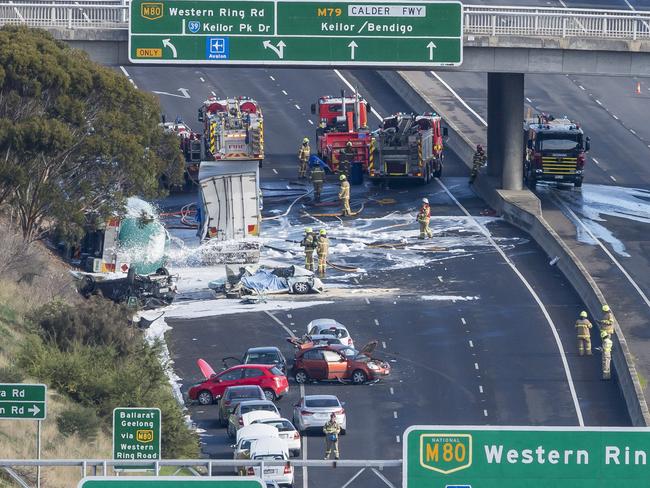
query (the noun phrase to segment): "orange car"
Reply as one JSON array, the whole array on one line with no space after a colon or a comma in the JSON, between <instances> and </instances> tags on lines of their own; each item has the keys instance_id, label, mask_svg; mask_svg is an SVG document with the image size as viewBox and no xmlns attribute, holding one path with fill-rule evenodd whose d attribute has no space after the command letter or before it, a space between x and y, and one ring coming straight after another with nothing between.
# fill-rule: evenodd
<instances>
[{"instance_id":1,"label":"orange car","mask_svg":"<svg viewBox=\"0 0 650 488\"><path fill-rule=\"evenodd\" d=\"M293 374L297 383L305 383L311 380L327 380L350 381L354 384L362 384L368 381L377 380L390 374L390 366L387 362L375 359L371 356L377 345L377 341L372 341L359 351L349 346L335 345L318 346L307 349L297 351L293 367Z\"/></svg>"}]
</instances>

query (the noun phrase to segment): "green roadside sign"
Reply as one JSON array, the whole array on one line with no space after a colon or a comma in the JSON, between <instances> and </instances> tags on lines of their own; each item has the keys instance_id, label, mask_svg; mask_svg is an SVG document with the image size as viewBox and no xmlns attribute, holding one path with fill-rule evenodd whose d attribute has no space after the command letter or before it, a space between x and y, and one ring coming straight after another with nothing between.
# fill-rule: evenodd
<instances>
[{"instance_id":1,"label":"green roadside sign","mask_svg":"<svg viewBox=\"0 0 650 488\"><path fill-rule=\"evenodd\" d=\"M362 2L269 0L132 0L130 8L129 39L129 58L132 63L165 64L201 64L325 66L422 67L461 65L462 61L462 5L459 1L407 0Z\"/></svg>"},{"instance_id":2,"label":"green roadside sign","mask_svg":"<svg viewBox=\"0 0 650 488\"><path fill-rule=\"evenodd\" d=\"M413 426L405 431L403 439L403 488L519 488L523 487L584 488L619 488L635 486L647 486L650 478L650 428L545 427Z\"/></svg>"},{"instance_id":3,"label":"green roadside sign","mask_svg":"<svg viewBox=\"0 0 650 488\"><path fill-rule=\"evenodd\" d=\"M252 477L86 477L80 481L77 488L266 488L261 479Z\"/></svg>"},{"instance_id":4,"label":"green roadside sign","mask_svg":"<svg viewBox=\"0 0 650 488\"><path fill-rule=\"evenodd\" d=\"M120 407L113 410L113 460L140 460L153 461L161 459L161 414L159 408L128 408ZM138 466L128 467L123 469L134 469Z\"/></svg>"},{"instance_id":5,"label":"green roadside sign","mask_svg":"<svg viewBox=\"0 0 650 488\"><path fill-rule=\"evenodd\" d=\"M18 384L10 383L8 384L0 384L0 419L29 420L44 420L46 417L46 386L42 384Z\"/></svg>"}]
</instances>

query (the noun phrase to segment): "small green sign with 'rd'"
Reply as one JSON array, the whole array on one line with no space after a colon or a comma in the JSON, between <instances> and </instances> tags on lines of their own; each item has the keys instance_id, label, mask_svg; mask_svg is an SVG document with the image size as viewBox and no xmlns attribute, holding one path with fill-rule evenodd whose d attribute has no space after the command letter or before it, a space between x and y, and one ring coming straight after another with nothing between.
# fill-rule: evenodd
<instances>
[{"instance_id":1,"label":"small green sign with 'rd'","mask_svg":"<svg viewBox=\"0 0 650 488\"><path fill-rule=\"evenodd\" d=\"M31 420L44 420L46 417L46 386L42 384L12 384L0 384L0 419Z\"/></svg>"}]
</instances>

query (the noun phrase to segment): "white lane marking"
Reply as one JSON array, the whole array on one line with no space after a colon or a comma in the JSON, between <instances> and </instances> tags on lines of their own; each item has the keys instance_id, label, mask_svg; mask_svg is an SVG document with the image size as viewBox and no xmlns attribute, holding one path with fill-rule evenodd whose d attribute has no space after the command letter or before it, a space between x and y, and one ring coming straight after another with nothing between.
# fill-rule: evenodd
<instances>
[{"instance_id":1,"label":"white lane marking","mask_svg":"<svg viewBox=\"0 0 650 488\"><path fill-rule=\"evenodd\" d=\"M593 162L597 165L600 165L599 161L595 158L592 157Z\"/></svg>"},{"instance_id":2,"label":"white lane marking","mask_svg":"<svg viewBox=\"0 0 650 488\"><path fill-rule=\"evenodd\" d=\"M287 313L287 318L291 319L292 318L292 314Z\"/></svg>"},{"instance_id":3,"label":"white lane marking","mask_svg":"<svg viewBox=\"0 0 650 488\"><path fill-rule=\"evenodd\" d=\"M334 68L334 73L344 82L353 93L355 92L355 89L351 83L341 74L339 70L335 69ZM384 120L383 119L380 114L376 111L374 107L371 106L371 113L380 121Z\"/></svg>"},{"instance_id":4,"label":"white lane marking","mask_svg":"<svg viewBox=\"0 0 650 488\"><path fill-rule=\"evenodd\" d=\"M130 78L130 76L126 69L125 70L124 66L120 66L120 68L124 75L128 78Z\"/></svg>"},{"instance_id":5,"label":"white lane marking","mask_svg":"<svg viewBox=\"0 0 650 488\"><path fill-rule=\"evenodd\" d=\"M294 322L290 322L290 326L295 326L295 323Z\"/></svg>"},{"instance_id":6,"label":"white lane marking","mask_svg":"<svg viewBox=\"0 0 650 488\"><path fill-rule=\"evenodd\" d=\"M461 317L461 321L463 325L466 325L466 321L465 319Z\"/></svg>"},{"instance_id":7,"label":"white lane marking","mask_svg":"<svg viewBox=\"0 0 650 488\"><path fill-rule=\"evenodd\" d=\"M363 299L365 300L366 304L368 304L369 306L370 303L368 298Z\"/></svg>"},{"instance_id":8,"label":"white lane marking","mask_svg":"<svg viewBox=\"0 0 650 488\"><path fill-rule=\"evenodd\" d=\"M625 269L609 250L602 243L575 213L574 211L565 204L557 199L554 199L556 203L562 206L581 226L589 235L601 248L618 268L625 276L629 282L635 289L649 308L650 308L650 300L641 289L637 283L636 283Z\"/></svg>"},{"instance_id":9,"label":"white lane marking","mask_svg":"<svg viewBox=\"0 0 650 488\"><path fill-rule=\"evenodd\" d=\"M213 96L217 96L216 95L215 91L211 91L211 93Z\"/></svg>"},{"instance_id":10,"label":"white lane marking","mask_svg":"<svg viewBox=\"0 0 650 488\"><path fill-rule=\"evenodd\" d=\"M391 395L395 394L394 393L394 391L393 387L390 387L389 390Z\"/></svg>"},{"instance_id":11,"label":"white lane marking","mask_svg":"<svg viewBox=\"0 0 650 488\"><path fill-rule=\"evenodd\" d=\"M273 76L269 75L269 78L273 81L275 81L275 78Z\"/></svg>"},{"instance_id":12,"label":"white lane marking","mask_svg":"<svg viewBox=\"0 0 650 488\"><path fill-rule=\"evenodd\" d=\"M394 419L397 419L398 418L398 414L397 411L394 411L393 413Z\"/></svg>"},{"instance_id":13,"label":"white lane marking","mask_svg":"<svg viewBox=\"0 0 650 488\"><path fill-rule=\"evenodd\" d=\"M314 122L310 119L308 119L308 121L310 125L314 125Z\"/></svg>"},{"instance_id":14,"label":"white lane marking","mask_svg":"<svg viewBox=\"0 0 650 488\"><path fill-rule=\"evenodd\" d=\"M619 120L619 117L614 114L611 114L612 116L615 120Z\"/></svg>"},{"instance_id":15,"label":"white lane marking","mask_svg":"<svg viewBox=\"0 0 650 488\"><path fill-rule=\"evenodd\" d=\"M272 169L275 174L278 174L278 171L274 168Z\"/></svg>"},{"instance_id":16,"label":"white lane marking","mask_svg":"<svg viewBox=\"0 0 650 488\"><path fill-rule=\"evenodd\" d=\"M292 338L296 338L296 336L291 329L284 325L285 324L281 321L274 315L268 311L264 312L270 317L284 329Z\"/></svg>"},{"instance_id":17,"label":"white lane marking","mask_svg":"<svg viewBox=\"0 0 650 488\"><path fill-rule=\"evenodd\" d=\"M452 95L471 113L485 126L487 127L487 122L474 110L459 96L453 88L436 73L433 71L429 71L439 82L443 84Z\"/></svg>"},{"instance_id":18,"label":"white lane marking","mask_svg":"<svg viewBox=\"0 0 650 488\"><path fill-rule=\"evenodd\" d=\"M379 323L378 319L374 319L374 321L375 325L377 325L378 327Z\"/></svg>"},{"instance_id":19,"label":"white lane marking","mask_svg":"<svg viewBox=\"0 0 650 488\"><path fill-rule=\"evenodd\" d=\"M479 366L478 363L475 362L474 364L475 370L479 370Z\"/></svg>"},{"instance_id":20,"label":"white lane marking","mask_svg":"<svg viewBox=\"0 0 650 488\"><path fill-rule=\"evenodd\" d=\"M301 110L300 106L296 104L293 105L295 106L297 110Z\"/></svg>"},{"instance_id":21,"label":"white lane marking","mask_svg":"<svg viewBox=\"0 0 650 488\"><path fill-rule=\"evenodd\" d=\"M371 468L374 473L390 488L395 488L395 486L382 474L376 469L375 468ZM397 443L400 443L400 439L397 435L396 438Z\"/></svg>"},{"instance_id":22,"label":"white lane marking","mask_svg":"<svg viewBox=\"0 0 650 488\"><path fill-rule=\"evenodd\" d=\"M283 94L288 96L288 93L284 90L282 90L282 92Z\"/></svg>"},{"instance_id":23,"label":"white lane marking","mask_svg":"<svg viewBox=\"0 0 650 488\"><path fill-rule=\"evenodd\" d=\"M635 130L630 128L629 130L631 133L636 135L636 131Z\"/></svg>"},{"instance_id":24,"label":"white lane marking","mask_svg":"<svg viewBox=\"0 0 650 488\"><path fill-rule=\"evenodd\" d=\"M579 426L584 427L584 420L574 384L562 342L557 329L547 309L533 288L510 259L494 240L487 229L477 221L455 197L439 178L435 178L437 182L461 210L475 225L484 235L526 287L540 308L553 334L560 355L578 420Z\"/></svg>"},{"instance_id":25,"label":"white lane marking","mask_svg":"<svg viewBox=\"0 0 650 488\"><path fill-rule=\"evenodd\" d=\"M484 409L483 412L485 417L489 416L488 415L488 413L486 409Z\"/></svg>"},{"instance_id":26,"label":"white lane marking","mask_svg":"<svg viewBox=\"0 0 650 488\"><path fill-rule=\"evenodd\" d=\"M484 393L484 391L482 385L479 385L479 391L480 393Z\"/></svg>"},{"instance_id":27,"label":"white lane marking","mask_svg":"<svg viewBox=\"0 0 650 488\"><path fill-rule=\"evenodd\" d=\"M398 435L396 435L396 442L399 443L400 443L400 436ZM388 485L391 486L393 485ZM373 470L374 472L374 469Z\"/></svg>"},{"instance_id":28,"label":"white lane marking","mask_svg":"<svg viewBox=\"0 0 650 488\"><path fill-rule=\"evenodd\" d=\"M358 476L364 472L366 468L361 468L357 473L344 484L341 488L347 488Z\"/></svg>"},{"instance_id":29,"label":"white lane marking","mask_svg":"<svg viewBox=\"0 0 650 488\"><path fill-rule=\"evenodd\" d=\"M599 101L601 100L595 99L595 102L601 106L602 106L602 103Z\"/></svg>"},{"instance_id":30,"label":"white lane marking","mask_svg":"<svg viewBox=\"0 0 650 488\"><path fill-rule=\"evenodd\" d=\"M470 348L473 348L474 346L473 341L471 340L468 341L469 343Z\"/></svg>"},{"instance_id":31,"label":"white lane marking","mask_svg":"<svg viewBox=\"0 0 650 488\"><path fill-rule=\"evenodd\" d=\"M205 81L203 77L200 77L200 81L204 83Z\"/></svg>"},{"instance_id":32,"label":"white lane marking","mask_svg":"<svg viewBox=\"0 0 650 488\"><path fill-rule=\"evenodd\" d=\"M611 181L617 182L616 178L614 176L610 175L610 178L613 180Z\"/></svg>"},{"instance_id":33,"label":"white lane marking","mask_svg":"<svg viewBox=\"0 0 650 488\"><path fill-rule=\"evenodd\" d=\"M437 278L442 284L443 280L442 276L437 276Z\"/></svg>"},{"instance_id":34,"label":"white lane marking","mask_svg":"<svg viewBox=\"0 0 650 488\"><path fill-rule=\"evenodd\" d=\"M383 349L386 349L386 342L384 341L382 341L382 345Z\"/></svg>"},{"instance_id":35,"label":"white lane marking","mask_svg":"<svg viewBox=\"0 0 650 488\"><path fill-rule=\"evenodd\" d=\"M578 85L580 89L584 91L585 90L584 86L580 85Z\"/></svg>"},{"instance_id":36,"label":"white lane marking","mask_svg":"<svg viewBox=\"0 0 650 488\"><path fill-rule=\"evenodd\" d=\"M532 104L532 100L530 98L526 97L526 100L530 103Z\"/></svg>"}]
</instances>

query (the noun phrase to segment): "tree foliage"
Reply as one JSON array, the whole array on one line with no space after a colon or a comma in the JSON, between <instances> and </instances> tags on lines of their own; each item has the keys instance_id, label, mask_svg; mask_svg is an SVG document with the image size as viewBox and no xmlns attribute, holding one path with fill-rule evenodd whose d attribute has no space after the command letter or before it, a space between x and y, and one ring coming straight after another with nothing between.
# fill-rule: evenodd
<instances>
[{"instance_id":1,"label":"tree foliage","mask_svg":"<svg viewBox=\"0 0 650 488\"><path fill-rule=\"evenodd\" d=\"M37 239L55 225L63 236L78 236L89 215L98 223L123 209L124 199L135 194L148 198L160 196L159 181L163 174L171 181L177 181L182 174L182 159L175 136L164 133L158 125L160 114L159 104L153 96L137 90L119 73L90 61L85 53L70 48L44 31L19 27L7 26L0 29L0 203L10 204L16 212L24 236L30 240Z\"/></svg>"}]
</instances>

